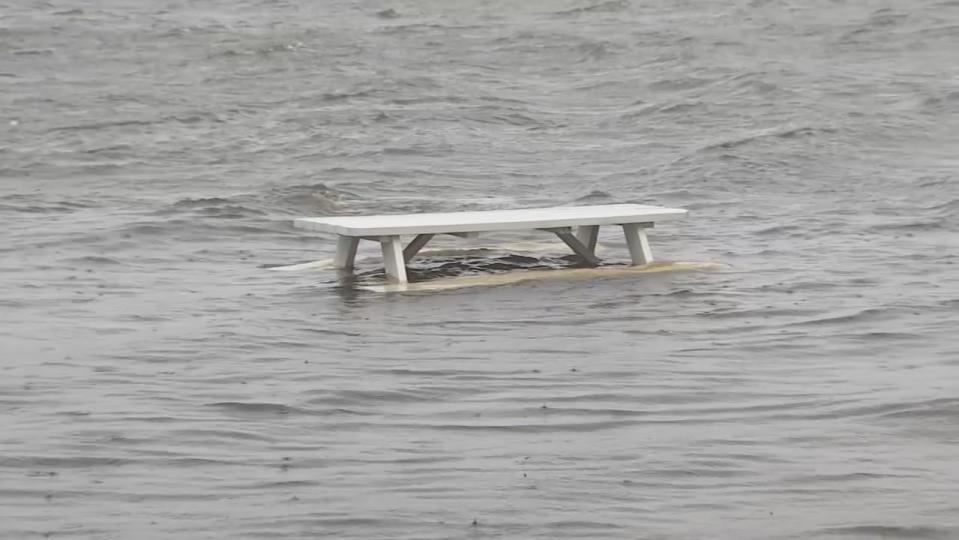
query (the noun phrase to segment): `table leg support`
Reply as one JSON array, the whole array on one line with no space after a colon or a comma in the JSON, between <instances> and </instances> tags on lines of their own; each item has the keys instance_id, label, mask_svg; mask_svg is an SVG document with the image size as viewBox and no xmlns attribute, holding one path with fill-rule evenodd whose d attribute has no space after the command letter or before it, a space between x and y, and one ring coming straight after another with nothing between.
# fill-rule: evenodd
<instances>
[{"instance_id":1,"label":"table leg support","mask_svg":"<svg viewBox=\"0 0 959 540\"><path fill-rule=\"evenodd\" d=\"M595 248L597 243L599 227L598 225L592 225L590 226L578 226L575 230L575 236L587 249L591 253L595 254Z\"/></svg>"},{"instance_id":2,"label":"table leg support","mask_svg":"<svg viewBox=\"0 0 959 540\"><path fill-rule=\"evenodd\" d=\"M353 268L357 249L360 239L357 237L342 236L341 234L338 238L336 255L334 259L334 268L338 269L349 270Z\"/></svg>"},{"instance_id":3,"label":"table leg support","mask_svg":"<svg viewBox=\"0 0 959 540\"><path fill-rule=\"evenodd\" d=\"M433 238L434 234L419 234L403 249L404 261L409 261Z\"/></svg>"},{"instance_id":4,"label":"table leg support","mask_svg":"<svg viewBox=\"0 0 959 540\"><path fill-rule=\"evenodd\" d=\"M647 224L637 223L632 224L624 224L622 225L630 253L633 266L648 264L653 262L653 258L645 230Z\"/></svg>"},{"instance_id":5,"label":"table leg support","mask_svg":"<svg viewBox=\"0 0 959 540\"><path fill-rule=\"evenodd\" d=\"M403 255L404 248L399 236L385 236L380 238L382 253L388 282L404 284L407 283L407 279L404 254Z\"/></svg>"},{"instance_id":6,"label":"table leg support","mask_svg":"<svg viewBox=\"0 0 959 540\"><path fill-rule=\"evenodd\" d=\"M599 266L601 261L596 257L592 250L582 243L579 238L572 233L568 228L555 228L551 229L545 229L555 234L590 266Z\"/></svg>"}]
</instances>

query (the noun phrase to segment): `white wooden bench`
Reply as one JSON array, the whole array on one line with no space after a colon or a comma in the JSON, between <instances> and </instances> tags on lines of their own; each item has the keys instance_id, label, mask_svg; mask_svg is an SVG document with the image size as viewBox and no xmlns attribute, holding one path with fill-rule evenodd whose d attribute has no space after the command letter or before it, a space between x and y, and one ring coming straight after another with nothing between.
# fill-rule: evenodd
<instances>
[{"instance_id":1,"label":"white wooden bench","mask_svg":"<svg viewBox=\"0 0 959 540\"><path fill-rule=\"evenodd\" d=\"M653 260L645 229L653 227L655 222L678 219L686 216L687 210L632 204L613 204L609 205L420 214L302 218L294 220L295 227L315 231L339 234L334 266L339 269L352 269L360 239L380 242L388 281L399 283L407 283L405 263L413 257L437 234L473 237L482 232L534 229L553 232L589 265L596 266L600 262L594 253L599 227L603 225L617 225L623 228L633 265L649 264ZM405 235L414 237L405 247L400 238Z\"/></svg>"}]
</instances>

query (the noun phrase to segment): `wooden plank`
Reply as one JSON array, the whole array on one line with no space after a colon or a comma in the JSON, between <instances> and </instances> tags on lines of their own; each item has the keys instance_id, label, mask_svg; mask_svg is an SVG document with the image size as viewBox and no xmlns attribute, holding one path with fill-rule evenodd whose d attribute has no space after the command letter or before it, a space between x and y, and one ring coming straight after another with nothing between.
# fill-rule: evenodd
<instances>
[{"instance_id":1,"label":"wooden plank","mask_svg":"<svg viewBox=\"0 0 959 540\"><path fill-rule=\"evenodd\" d=\"M395 283L407 283L407 277L403 252L403 246L399 236L388 236L380 238L382 254L387 277L387 281Z\"/></svg>"},{"instance_id":2,"label":"wooden plank","mask_svg":"<svg viewBox=\"0 0 959 540\"><path fill-rule=\"evenodd\" d=\"M627 242L631 257L632 263L635 267L653 262L653 258L645 230L647 224L637 223L622 225Z\"/></svg>"},{"instance_id":3,"label":"wooden plank","mask_svg":"<svg viewBox=\"0 0 959 540\"><path fill-rule=\"evenodd\" d=\"M589 225L587 226L577 226L575 234L578 240L587 248L589 252L594 254L598 238L599 225Z\"/></svg>"},{"instance_id":4,"label":"wooden plank","mask_svg":"<svg viewBox=\"0 0 959 540\"><path fill-rule=\"evenodd\" d=\"M338 237L336 257L334 259L334 268L341 269L353 269L357 249L360 239L355 237L343 236Z\"/></svg>"},{"instance_id":5,"label":"wooden plank","mask_svg":"<svg viewBox=\"0 0 959 540\"><path fill-rule=\"evenodd\" d=\"M626 223L646 223L678 219L686 216L687 210L632 204L607 205L467 212L369 216L348 216L296 219L295 227L317 231L335 233L348 236L393 236L407 234L443 234L585 226L618 225Z\"/></svg>"},{"instance_id":6,"label":"wooden plank","mask_svg":"<svg viewBox=\"0 0 959 540\"><path fill-rule=\"evenodd\" d=\"M552 231L578 255L583 258L585 262L591 266L599 266L600 260L575 236L568 229L560 229Z\"/></svg>"}]
</instances>

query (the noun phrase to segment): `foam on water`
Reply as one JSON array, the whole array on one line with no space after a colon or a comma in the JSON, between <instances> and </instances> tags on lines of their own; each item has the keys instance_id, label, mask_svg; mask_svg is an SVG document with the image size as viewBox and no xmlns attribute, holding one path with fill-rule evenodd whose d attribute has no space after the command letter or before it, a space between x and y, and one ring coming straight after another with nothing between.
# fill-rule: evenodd
<instances>
[{"instance_id":1,"label":"foam on water","mask_svg":"<svg viewBox=\"0 0 959 540\"><path fill-rule=\"evenodd\" d=\"M500 286L535 281L545 281L549 280L572 281L612 278L628 278L642 275L684 271L717 271L725 268L722 264L714 262L657 262L648 265L638 266L614 266L590 268L572 268L541 270L513 270L502 273L476 276L464 276L432 279L428 281L403 284L357 285L358 289L376 292L420 292L443 291L471 287L481 287Z\"/></svg>"}]
</instances>

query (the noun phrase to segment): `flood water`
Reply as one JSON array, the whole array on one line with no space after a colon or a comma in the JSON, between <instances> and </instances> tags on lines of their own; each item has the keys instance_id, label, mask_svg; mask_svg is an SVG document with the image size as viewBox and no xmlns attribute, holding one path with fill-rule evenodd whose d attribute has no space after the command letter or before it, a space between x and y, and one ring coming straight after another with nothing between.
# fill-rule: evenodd
<instances>
[{"instance_id":1,"label":"flood water","mask_svg":"<svg viewBox=\"0 0 959 540\"><path fill-rule=\"evenodd\" d=\"M132 1L0 0L0 539L471 538L830 539L959 538L959 3L949 0L767 0L343 1L274 0ZM326 265L336 245L331 237L292 228L297 216L449 211L629 202L687 208L691 215L649 233L656 260L709 264L666 272L582 272L559 241L536 231L438 240L410 268L419 284L490 279L479 286L393 293L375 291L382 278L376 245L363 243L356 280L343 280ZM629 258L620 230L601 229L599 254L612 268ZM543 279L506 280L527 271Z\"/></svg>"}]
</instances>

